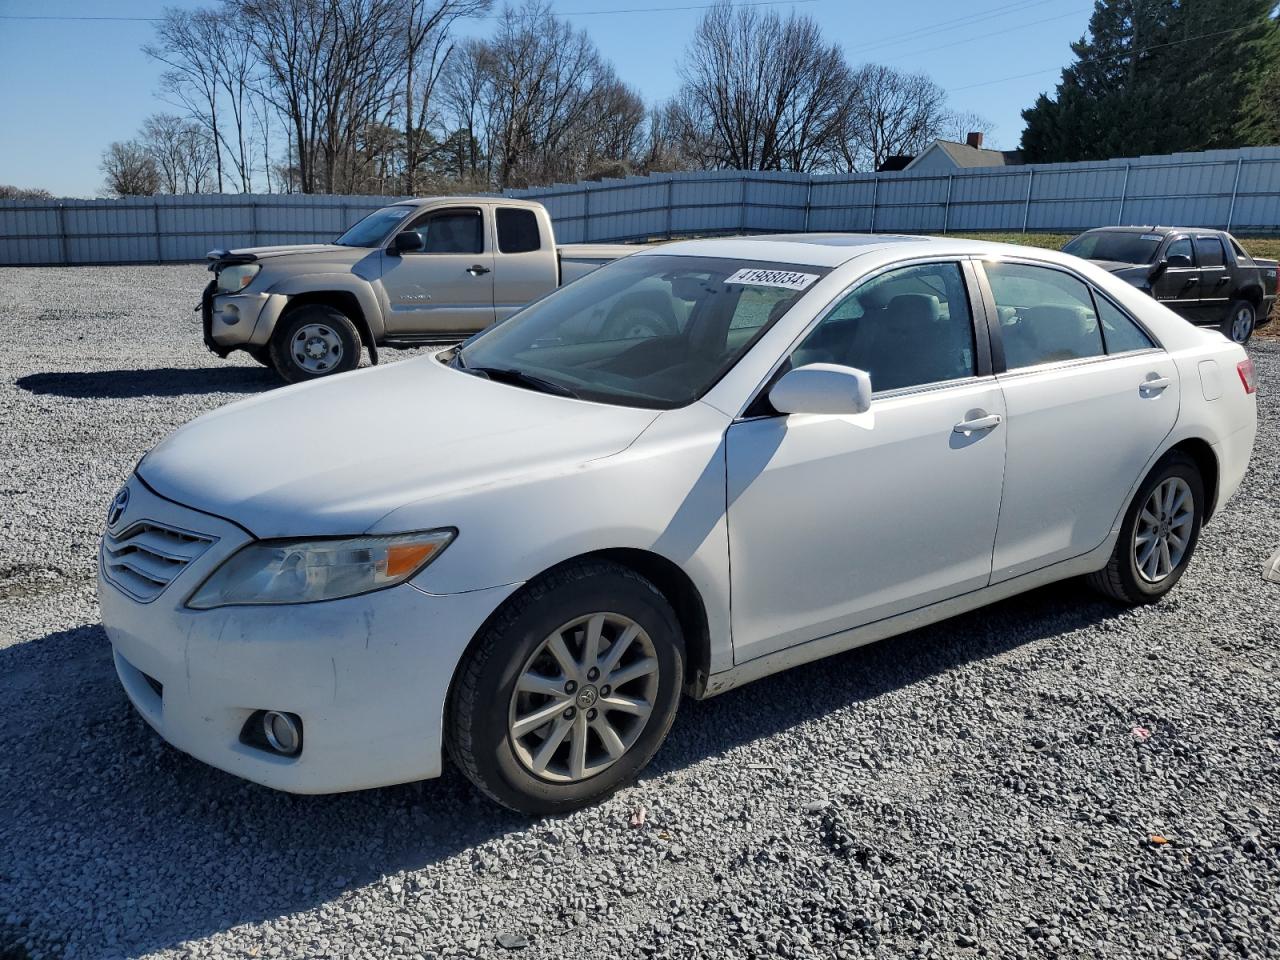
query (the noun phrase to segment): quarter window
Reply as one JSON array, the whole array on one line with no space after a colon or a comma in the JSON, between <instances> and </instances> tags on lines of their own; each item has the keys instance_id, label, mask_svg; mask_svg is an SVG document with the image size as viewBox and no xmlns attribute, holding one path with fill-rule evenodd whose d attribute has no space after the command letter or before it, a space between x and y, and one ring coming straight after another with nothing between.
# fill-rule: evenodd
<instances>
[{"instance_id":1,"label":"quarter window","mask_svg":"<svg viewBox=\"0 0 1280 960\"><path fill-rule=\"evenodd\" d=\"M1154 344L1145 332L1131 319L1110 301L1095 293L1094 297L1098 315L1102 326L1105 345L1108 354L1112 354L1153 348Z\"/></svg>"},{"instance_id":2,"label":"quarter window","mask_svg":"<svg viewBox=\"0 0 1280 960\"><path fill-rule=\"evenodd\" d=\"M428 254L477 254L483 252L483 219L479 209L457 209L433 213L415 223L409 229L420 234L424 242L424 252Z\"/></svg>"},{"instance_id":3,"label":"quarter window","mask_svg":"<svg viewBox=\"0 0 1280 960\"><path fill-rule=\"evenodd\" d=\"M870 373L873 390L877 392L971 377L976 374L972 318L960 265L953 262L905 267L871 278L838 303L791 355L792 367L815 363L831 363L860 368Z\"/></svg>"},{"instance_id":4,"label":"quarter window","mask_svg":"<svg viewBox=\"0 0 1280 960\"><path fill-rule=\"evenodd\" d=\"M1101 356L1106 354L1101 331L1089 288L1085 283L1063 272L1049 268L1015 263L992 262L984 265L997 308L1007 368L1011 370L1046 363Z\"/></svg>"},{"instance_id":5,"label":"quarter window","mask_svg":"<svg viewBox=\"0 0 1280 960\"><path fill-rule=\"evenodd\" d=\"M1218 267L1225 265L1225 252L1220 239L1216 237L1196 237L1194 241L1199 265L1203 267Z\"/></svg>"},{"instance_id":6,"label":"quarter window","mask_svg":"<svg viewBox=\"0 0 1280 960\"><path fill-rule=\"evenodd\" d=\"M535 251L541 248L541 242L536 215L532 210L516 208L499 208L496 213L496 220L499 251L503 253L521 253Z\"/></svg>"}]
</instances>

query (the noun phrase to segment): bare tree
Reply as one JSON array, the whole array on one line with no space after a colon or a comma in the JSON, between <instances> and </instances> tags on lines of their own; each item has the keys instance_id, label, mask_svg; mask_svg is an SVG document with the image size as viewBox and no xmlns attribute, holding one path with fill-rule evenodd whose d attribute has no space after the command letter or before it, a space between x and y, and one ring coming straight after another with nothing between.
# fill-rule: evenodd
<instances>
[{"instance_id":1,"label":"bare tree","mask_svg":"<svg viewBox=\"0 0 1280 960\"><path fill-rule=\"evenodd\" d=\"M103 153L100 168L105 176L105 191L114 196L150 196L159 192L161 184L155 161L143 145L137 141L113 142Z\"/></svg>"},{"instance_id":2,"label":"bare tree","mask_svg":"<svg viewBox=\"0 0 1280 960\"><path fill-rule=\"evenodd\" d=\"M154 161L160 178L160 189L171 194L187 194L207 192L210 188L214 164L215 148L207 133L200 125L172 114L154 114L143 125L143 145Z\"/></svg>"},{"instance_id":3,"label":"bare tree","mask_svg":"<svg viewBox=\"0 0 1280 960\"><path fill-rule=\"evenodd\" d=\"M946 131L953 117L947 106L945 91L925 75L904 73L883 65L867 64L854 73L856 94L840 145L842 158L849 169L863 168L876 169L890 156L916 154Z\"/></svg>"},{"instance_id":4,"label":"bare tree","mask_svg":"<svg viewBox=\"0 0 1280 960\"><path fill-rule=\"evenodd\" d=\"M683 84L672 106L685 150L711 165L742 169L809 171L826 165L837 151L837 141L847 124L856 84L838 47L826 44L819 27L813 19L793 14L784 21L776 12L722 2L703 15L680 70Z\"/></svg>"},{"instance_id":5,"label":"bare tree","mask_svg":"<svg viewBox=\"0 0 1280 960\"><path fill-rule=\"evenodd\" d=\"M49 191L42 188L22 188L12 185L0 184L0 200L32 200L51 199L52 195Z\"/></svg>"}]
</instances>

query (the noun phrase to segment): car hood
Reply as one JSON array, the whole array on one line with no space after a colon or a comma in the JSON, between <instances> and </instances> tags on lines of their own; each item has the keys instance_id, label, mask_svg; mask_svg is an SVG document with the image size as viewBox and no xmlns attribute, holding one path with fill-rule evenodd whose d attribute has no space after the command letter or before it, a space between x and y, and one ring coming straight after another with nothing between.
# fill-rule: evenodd
<instances>
[{"instance_id":1,"label":"car hood","mask_svg":"<svg viewBox=\"0 0 1280 960\"><path fill-rule=\"evenodd\" d=\"M138 475L157 493L176 502L235 521L260 538L356 534L368 530L389 512L413 502L454 496L468 489L529 480L547 472L563 472L625 449L658 416L656 411L583 402L498 383L446 367L432 355L274 391L206 414L168 436L139 463Z\"/></svg>"},{"instance_id":2,"label":"car hood","mask_svg":"<svg viewBox=\"0 0 1280 960\"><path fill-rule=\"evenodd\" d=\"M1112 273L1126 273L1131 272L1135 274L1141 273L1144 274L1149 273L1153 269L1153 264L1136 264L1118 261L1100 260L1091 260L1090 262Z\"/></svg>"},{"instance_id":3,"label":"car hood","mask_svg":"<svg viewBox=\"0 0 1280 960\"><path fill-rule=\"evenodd\" d=\"M228 251L234 256L252 256L259 260L290 255L325 254L337 256L346 255L360 255L368 252L367 248L360 248L334 244L299 244L295 245L284 245L238 248Z\"/></svg>"}]
</instances>

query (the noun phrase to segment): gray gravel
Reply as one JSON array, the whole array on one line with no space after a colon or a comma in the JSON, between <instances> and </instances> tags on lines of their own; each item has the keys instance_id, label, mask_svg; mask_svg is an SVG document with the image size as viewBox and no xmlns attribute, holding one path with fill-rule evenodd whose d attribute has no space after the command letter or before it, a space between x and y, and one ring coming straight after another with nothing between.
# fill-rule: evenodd
<instances>
[{"instance_id":1,"label":"gray gravel","mask_svg":"<svg viewBox=\"0 0 1280 960\"><path fill-rule=\"evenodd\" d=\"M1280 587L1262 582L1261 565L1280 542L1280 341L1258 342L1262 432L1245 490L1207 530L1192 569L1172 596L1154 609L1121 610L1068 583L682 708L670 740L640 783L595 809L533 822L494 809L451 770L439 782L332 797L296 798L240 782L169 749L131 710L113 677L90 578L105 504L139 455L173 427L219 404L275 386L271 375L247 361L219 362L202 350L192 305L205 274L197 267L0 269L0 957L721 957L1280 957Z\"/></svg>"}]
</instances>

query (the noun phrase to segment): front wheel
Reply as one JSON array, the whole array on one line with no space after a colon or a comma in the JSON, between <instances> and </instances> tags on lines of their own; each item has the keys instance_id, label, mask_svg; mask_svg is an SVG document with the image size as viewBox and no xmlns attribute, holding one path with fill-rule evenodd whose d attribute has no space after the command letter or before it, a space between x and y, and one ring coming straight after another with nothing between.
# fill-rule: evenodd
<instances>
[{"instance_id":1,"label":"front wheel","mask_svg":"<svg viewBox=\"0 0 1280 960\"><path fill-rule=\"evenodd\" d=\"M1220 327L1222 333L1235 342L1241 344L1247 343L1256 328L1257 320L1257 309L1251 301L1245 300L1236 300L1230 305Z\"/></svg>"},{"instance_id":2,"label":"front wheel","mask_svg":"<svg viewBox=\"0 0 1280 960\"><path fill-rule=\"evenodd\" d=\"M600 800L634 777L646 765L665 738L676 712L683 681L684 648L682 633L670 604L651 582L629 569L606 561L570 564L530 584L506 604L473 644L460 665L446 714L448 743L454 759L479 790L511 809L528 814L546 814L573 809Z\"/></svg>"},{"instance_id":3,"label":"front wheel","mask_svg":"<svg viewBox=\"0 0 1280 960\"><path fill-rule=\"evenodd\" d=\"M1191 458L1179 452L1173 452L1160 461L1147 477L1127 511L1118 539L1107 567L1089 576L1089 582L1097 590L1123 603L1134 605L1153 603L1170 591L1186 570L1196 547L1204 516L1205 491L1199 468Z\"/></svg>"},{"instance_id":4,"label":"front wheel","mask_svg":"<svg viewBox=\"0 0 1280 960\"><path fill-rule=\"evenodd\" d=\"M269 348L272 365L284 380L295 383L356 369L359 365L361 346L359 333L350 318L335 308L320 304L300 306L283 316Z\"/></svg>"}]
</instances>

